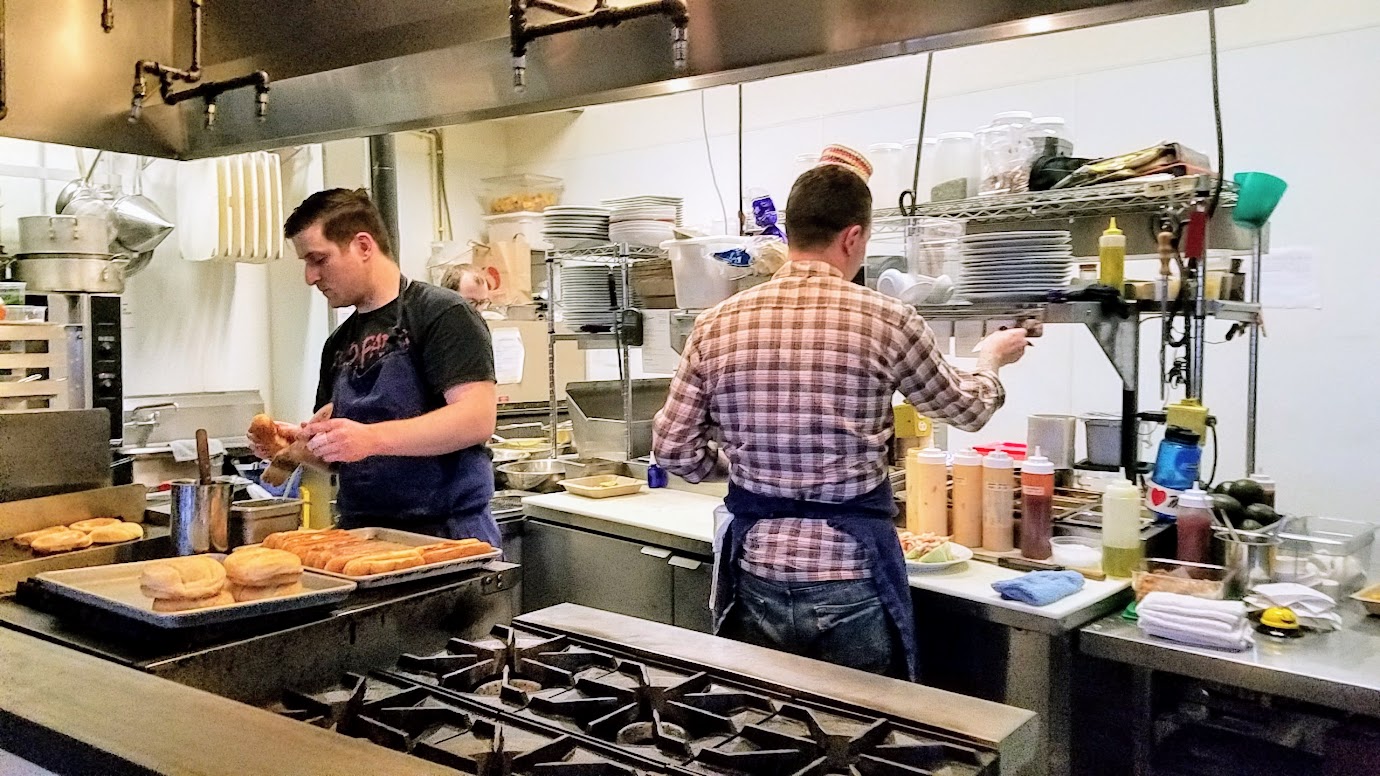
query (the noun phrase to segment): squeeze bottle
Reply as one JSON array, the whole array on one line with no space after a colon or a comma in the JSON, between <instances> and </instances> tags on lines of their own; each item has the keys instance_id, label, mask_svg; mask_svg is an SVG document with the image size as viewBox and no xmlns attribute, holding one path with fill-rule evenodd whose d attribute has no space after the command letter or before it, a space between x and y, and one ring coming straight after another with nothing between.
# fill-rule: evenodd
<instances>
[{"instance_id":1,"label":"squeeze bottle","mask_svg":"<svg viewBox=\"0 0 1380 776\"><path fill-rule=\"evenodd\" d=\"M1103 551L1102 570L1108 577L1130 578L1144 556L1140 535L1141 497L1140 489L1129 480L1121 479L1108 483L1102 498L1102 531Z\"/></svg>"},{"instance_id":2,"label":"squeeze bottle","mask_svg":"<svg viewBox=\"0 0 1380 776\"><path fill-rule=\"evenodd\" d=\"M1112 218L1109 226L1099 240L1099 283L1113 287L1120 294L1124 293L1125 273L1126 238L1122 231L1117 228L1116 219Z\"/></svg>"},{"instance_id":3,"label":"squeeze bottle","mask_svg":"<svg viewBox=\"0 0 1380 776\"><path fill-rule=\"evenodd\" d=\"M1054 464L1036 449L1036 454L1025 461L1022 470L1022 504L1021 555L1029 559L1044 560L1051 557L1052 515L1054 484Z\"/></svg>"},{"instance_id":4,"label":"squeeze bottle","mask_svg":"<svg viewBox=\"0 0 1380 776\"><path fill-rule=\"evenodd\" d=\"M983 513L982 547L992 552L1010 552L1013 548L1014 473L1012 457L998 449L986 456L983 461L984 508Z\"/></svg>"},{"instance_id":5,"label":"squeeze bottle","mask_svg":"<svg viewBox=\"0 0 1380 776\"><path fill-rule=\"evenodd\" d=\"M970 448L954 455L953 465L953 505L952 520L953 542L971 548L982 546L983 484L982 457Z\"/></svg>"}]
</instances>

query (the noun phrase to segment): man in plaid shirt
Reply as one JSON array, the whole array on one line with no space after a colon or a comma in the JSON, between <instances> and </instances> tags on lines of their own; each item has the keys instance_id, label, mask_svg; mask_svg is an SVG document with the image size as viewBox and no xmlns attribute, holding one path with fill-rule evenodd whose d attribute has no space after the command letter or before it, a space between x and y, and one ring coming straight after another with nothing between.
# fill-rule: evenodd
<instances>
[{"instance_id":1,"label":"man in plaid shirt","mask_svg":"<svg viewBox=\"0 0 1380 776\"><path fill-rule=\"evenodd\" d=\"M997 369L1020 358L1026 346L1025 331L1015 329L987 338L974 372L961 371L943 360L932 332L912 307L850 282L862 265L870 232L871 196L865 181L851 168L826 163L800 176L791 191L786 214L790 261L767 283L733 297L699 316L653 433L657 462L692 482L729 469L729 509L733 514L716 563L716 628L722 635L873 672L915 676L914 633L904 564L891 520L895 510L887 475L887 453L893 433L892 396L897 390L922 413L969 431L981 428L1005 400Z\"/></svg>"}]
</instances>

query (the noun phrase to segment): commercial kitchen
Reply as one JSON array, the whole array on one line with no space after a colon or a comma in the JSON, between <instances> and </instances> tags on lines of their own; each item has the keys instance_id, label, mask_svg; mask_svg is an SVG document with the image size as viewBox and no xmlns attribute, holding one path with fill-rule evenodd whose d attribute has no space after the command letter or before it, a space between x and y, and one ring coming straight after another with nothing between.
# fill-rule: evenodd
<instances>
[{"instance_id":1,"label":"commercial kitchen","mask_svg":"<svg viewBox=\"0 0 1380 776\"><path fill-rule=\"evenodd\" d=\"M1374 326L1370 316L1374 99L1380 8L1363 0L916 0L389 0L338 7L257 0L0 1L0 774L539 774L1006 775L1380 774L1380 573L1373 550ZM672 442L713 311L765 296L807 262L806 192L843 167L871 199L848 295L920 319L936 360L1001 382L981 422L897 391L875 440L897 546L866 556L881 587L887 558L902 558L918 670L871 673L713 633L721 572L753 455L732 438L781 439L783 429L704 424L728 470L706 478ZM383 229L363 245L386 256L400 298L417 282L458 290L492 351L495 434L474 444L496 536L473 527L411 531L403 517L355 526L342 482L356 463L326 465L298 423L332 429L328 337L355 314L320 278L293 211L323 190L372 202ZM855 463L818 444L803 476L838 474ZM762 414L799 420L858 404L841 397ZM421 489L421 470L394 465L378 488ZM987 359L996 340L1029 344L999 371Z\"/></svg>"}]
</instances>

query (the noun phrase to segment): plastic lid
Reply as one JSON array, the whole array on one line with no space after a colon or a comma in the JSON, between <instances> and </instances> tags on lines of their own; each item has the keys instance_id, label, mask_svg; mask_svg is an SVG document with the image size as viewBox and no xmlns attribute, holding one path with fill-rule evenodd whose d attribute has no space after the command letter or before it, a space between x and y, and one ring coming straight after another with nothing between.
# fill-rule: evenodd
<instances>
[{"instance_id":1,"label":"plastic lid","mask_svg":"<svg viewBox=\"0 0 1380 776\"><path fill-rule=\"evenodd\" d=\"M1195 487L1187 490L1182 493L1179 498L1179 509L1190 508L1212 509L1212 507L1207 492Z\"/></svg>"},{"instance_id":2,"label":"plastic lid","mask_svg":"<svg viewBox=\"0 0 1380 776\"><path fill-rule=\"evenodd\" d=\"M1252 473L1249 477L1250 480L1260 484L1276 484L1274 478L1268 475L1261 473Z\"/></svg>"},{"instance_id":3,"label":"plastic lid","mask_svg":"<svg viewBox=\"0 0 1380 776\"><path fill-rule=\"evenodd\" d=\"M1165 438L1173 441L1197 445L1200 440L1200 435L1195 432L1175 426L1170 426L1166 432Z\"/></svg>"},{"instance_id":4,"label":"plastic lid","mask_svg":"<svg viewBox=\"0 0 1380 776\"><path fill-rule=\"evenodd\" d=\"M1009 111L995 114L992 124L1029 123L1033 118L1034 114L1027 111Z\"/></svg>"},{"instance_id":5,"label":"plastic lid","mask_svg":"<svg viewBox=\"0 0 1380 776\"><path fill-rule=\"evenodd\" d=\"M996 450L986 456L983 460L983 465L986 468L999 469L1010 469L1014 468L1014 459L1006 453L1000 450Z\"/></svg>"},{"instance_id":6,"label":"plastic lid","mask_svg":"<svg viewBox=\"0 0 1380 776\"><path fill-rule=\"evenodd\" d=\"M1139 500L1141 494L1140 488L1129 480L1124 478L1107 481L1103 495L1116 499L1124 499Z\"/></svg>"},{"instance_id":7,"label":"plastic lid","mask_svg":"<svg viewBox=\"0 0 1380 776\"><path fill-rule=\"evenodd\" d=\"M983 462L983 457L970 447L955 454L953 461L953 466L980 466Z\"/></svg>"},{"instance_id":8,"label":"plastic lid","mask_svg":"<svg viewBox=\"0 0 1380 776\"><path fill-rule=\"evenodd\" d=\"M1050 116L1034 118L1031 123L1033 124L1047 126L1062 126L1066 124L1066 120L1062 117Z\"/></svg>"},{"instance_id":9,"label":"plastic lid","mask_svg":"<svg viewBox=\"0 0 1380 776\"><path fill-rule=\"evenodd\" d=\"M938 141L951 140L972 140L976 136L971 132L949 132L947 133L943 133L938 136Z\"/></svg>"},{"instance_id":10,"label":"plastic lid","mask_svg":"<svg viewBox=\"0 0 1380 776\"><path fill-rule=\"evenodd\" d=\"M901 143L887 142L871 144L868 148L868 152L885 152L900 151L904 148Z\"/></svg>"},{"instance_id":11,"label":"plastic lid","mask_svg":"<svg viewBox=\"0 0 1380 776\"><path fill-rule=\"evenodd\" d=\"M931 465L936 464L942 464L947 465L948 459L947 455L942 449L935 447L930 447L916 453L922 463Z\"/></svg>"},{"instance_id":12,"label":"plastic lid","mask_svg":"<svg viewBox=\"0 0 1380 776\"><path fill-rule=\"evenodd\" d=\"M1117 227L1116 217L1112 217L1108 228L1104 231L1104 235L1120 235L1124 233Z\"/></svg>"},{"instance_id":13,"label":"plastic lid","mask_svg":"<svg viewBox=\"0 0 1380 776\"><path fill-rule=\"evenodd\" d=\"M1022 471L1024 474L1045 475L1050 475L1054 474L1055 468L1051 460L1044 456L1040 452L1040 448L1036 446L1034 455L1027 458L1023 464Z\"/></svg>"},{"instance_id":14,"label":"plastic lid","mask_svg":"<svg viewBox=\"0 0 1380 776\"><path fill-rule=\"evenodd\" d=\"M820 159L820 155L817 153L803 153L798 155L794 158L796 162L816 162Z\"/></svg>"}]
</instances>

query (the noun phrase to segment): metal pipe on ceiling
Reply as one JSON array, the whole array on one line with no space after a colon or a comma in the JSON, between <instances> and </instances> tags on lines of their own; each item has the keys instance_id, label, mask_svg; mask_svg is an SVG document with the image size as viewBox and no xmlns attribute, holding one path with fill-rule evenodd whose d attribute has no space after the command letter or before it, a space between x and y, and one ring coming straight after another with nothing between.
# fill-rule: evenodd
<instances>
[{"instance_id":1,"label":"metal pipe on ceiling","mask_svg":"<svg viewBox=\"0 0 1380 776\"><path fill-rule=\"evenodd\" d=\"M396 139L392 134L370 135L368 143L370 162L371 198L379 210L389 233L393 260L400 262L401 249L400 242L400 226L398 210L397 165Z\"/></svg>"}]
</instances>

